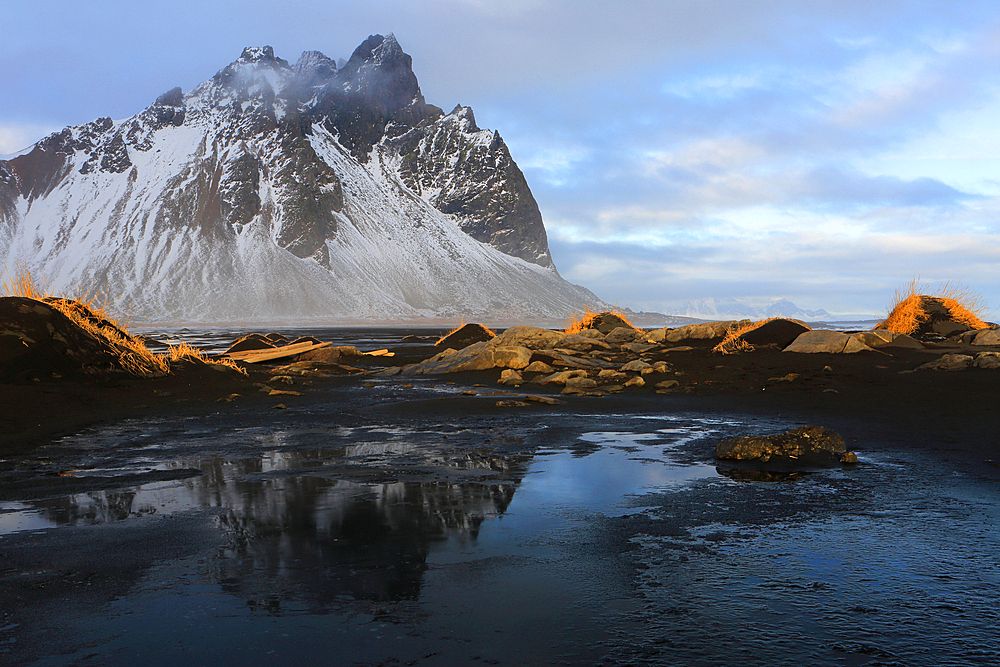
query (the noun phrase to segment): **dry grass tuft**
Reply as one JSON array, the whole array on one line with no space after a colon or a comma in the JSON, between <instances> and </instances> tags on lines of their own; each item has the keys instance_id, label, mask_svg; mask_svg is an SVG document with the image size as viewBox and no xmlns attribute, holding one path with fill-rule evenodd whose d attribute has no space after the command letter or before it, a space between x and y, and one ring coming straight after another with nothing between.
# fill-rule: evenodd
<instances>
[{"instance_id":1,"label":"dry grass tuft","mask_svg":"<svg viewBox=\"0 0 1000 667\"><path fill-rule=\"evenodd\" d=\"M946 282L934 296L926 293L930 291L926 286L920 286L917 278L913 279L907 286L895 292L887 317L873 328L910 335L916 332L930 317L924 308L924 298L938 299L947 310L951 319L975 329L980 329L988 326L980 317L986 310L986 305L982 296L966 288Z\"/></svg>"},{"instance_id":2,"label":"dry grass tuft","mask_svg":"<svg viewBox=\"0 0 1000 667\"><path fill-rule=\"evenodd\" d=\"M174 346L170 346L169 351L165 356L168 357L170 362L177 362L186 359L190 359L201 363L221 365L231 368L239 372L244 375L248 375L247 371L241 367L233 360L227 357L210 357L199 349L185 342L179 344Z\"/></svg>"},{"instance_id":3,"label":"dry grass tuft","mask_svg":"<svg viewBox=\"0 0 1000 667\"><path fill-rule=\"evenodd\" d=\"M230 360L219 360L207 358L203 353L184 343L177 347L186 349L178 350L173 347L167 356L149 352L142 340L130 334L126 326L108 314L106 301L97 306L94 298L87 299L83 298L71 299L58 297L48 294L43 282L36 279L24 264L15 264L13 276L6 277L2 282L3 296L15 296L39 300L60 311L77 325L94 337L104 342L118 354L118 361L122 368L130 374L139 377L154 377L170 374L169 362L185 356L195 357L204 362L229 366L245 374L247 373Z\"/></svg>"},{"instance_id":4,"label":"dry grass tuft","mask_svg":"<svg viewBox=\"0 0 1000 667\"><path fill-rule=\"evenodd\" d=\"M15 264L14 269L14 275L5 277L2 283L4 296L15 296L35 299L40 300L45 296L44 290L38 286L29 269L23 264Z\"/></svg>"},{"instance_id":5,"label":"dry grass tuft","mask_svg":"<svg viewBox=\"0 0 1000 667\"><path fill-rule=\"evenodd\" d=\"M713 352L724 354L731 354L745 352L750 352L754 350L754 346L741 338L742 336L758 328L767 323L780 318L775 317L771 317L759 321L740 324L735 325L728 330L724 339L713 348Z\"/></svg>"},{"instance_id":6,"label":"dry grass tuft","mask_svg":"<svg viewBox=\"0 0 1000 667\"><path fill-rule=\"evenodd\" d=\"M564 330L565 334L575 334L587 329L591 328L594 321L602 312L594 312L585 306L583 313L579 315L575 314L571 314L567 319L566 326ZM603 312L609 312L621 318L629 327L636 328L627 318L622 310L614 306L611 310Z\"/></svg>"}]
</instances>

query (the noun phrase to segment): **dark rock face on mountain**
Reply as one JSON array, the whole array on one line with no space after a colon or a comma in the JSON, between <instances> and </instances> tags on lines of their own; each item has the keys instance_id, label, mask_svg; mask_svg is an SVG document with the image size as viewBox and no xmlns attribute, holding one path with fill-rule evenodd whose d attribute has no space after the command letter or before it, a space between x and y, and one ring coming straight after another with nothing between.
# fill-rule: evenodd
<instances>
[{"instance_id":1,"label":"dark rock face on mountain","mask_svg":"<svg viewBox=\"0 0 1000 667\"><path fill-rule=\"evenodd\" d=\"M485 314L562 316L600 302L590 292L564 282L554 270L540 213L525 180L498 133L478 128L471 109L459 106L450 115L425 102L408 56L393 36L372 35L341 66L318 51L307 51L293 66L266 47L247 47L239 58L189 93L172 88L135 116L119 123L103 118L50 135L26 153L0 163L0 252L7 262L22 261L47 275L58 274L60 290L90 283L139 303L149 317L205 318L210 316L319 314L356 316Z\"/></svg>"},{"instance_id":2,"label":"dark rock face on mountain","mask_svg":"<svg viewBox=\"0 0 1000 667\"><path fill-rule=\"evenodd\" d=\"M398 172L406 186L418 194L430 192L429 200L439 211L457 216L461 228L475 239L493 246L508 254L545 266L552 266L541 214L522 173L514 162L498 133L482 131L478 128L471 108L458 106L447 116L432 124L424 123L383 142L398 157Z\"/></svg>"}]
</instances>

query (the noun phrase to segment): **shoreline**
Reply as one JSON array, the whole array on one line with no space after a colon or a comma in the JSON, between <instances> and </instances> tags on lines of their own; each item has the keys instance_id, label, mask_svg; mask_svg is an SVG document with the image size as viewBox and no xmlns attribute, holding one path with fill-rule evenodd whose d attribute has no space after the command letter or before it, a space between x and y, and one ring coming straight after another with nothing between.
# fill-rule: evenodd
<instances>
[{"instance_id":1,"label":"shoreline","mask_svg":"<svg viewBox=\"0 0 1000 667\"><path fill-rule=\"evenodd\" d=\"M744 354L716 355L705 345L670 354L681 391L659 396L650 385L600 397L559 395L560 386L542 386L526 382L517 388L496 384L500 370L463 372L437 376L397 376L378 380L402 387L414 382L446 382L479 395L457 402L439 402L442 415L475 411L507 413L513 410L542 411L584 410L599 413L682 408L690 405L709 412L726 410L773 415L792 415L812 423L849 431L844 435L858 440L866 428L892 432L901 444L908 439L940 443L932 448L997 471L1000 453L992 435L1000 431L1000 418L994 409L999 381L995 370L973 368L962 372L907 372L940 354L941 350L898 350L852 354L791 354L765 348ZM271 410L277 405L323 402L323 387L333 383L360 390L368 375L306 376L281 389L301 393L268 396L257 389L271 376L269 367L248 366L249 376L219 372L207 366L192 365L162 378L63 379L0 385L0 401L7 407L0 419L0 457L11 458L58 438L97 425L133 419L198 414L209 416L234 410ZM560 406L496 407L497 400L539 393L566 402ZM405 410L405 398L396 407Z\"/></svg>"}]
</instances>

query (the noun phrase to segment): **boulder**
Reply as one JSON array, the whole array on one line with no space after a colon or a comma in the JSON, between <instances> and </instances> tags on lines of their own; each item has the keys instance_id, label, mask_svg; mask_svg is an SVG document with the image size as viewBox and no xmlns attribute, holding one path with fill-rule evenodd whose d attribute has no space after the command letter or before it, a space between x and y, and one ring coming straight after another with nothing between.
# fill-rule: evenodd
<instances>
[{"instance_id":1,"label":"boulder","mask_svg":"<svg viewBox=\"0 0 1000 667\"><path fill-rule=\"evenodd\" d=\"M495 367L499 368L518 369L522 369L527 367L531 364L532 351L525 347L517 346L502 347L498 346L493 348L493 356Z\"/></svg>"},{"instance_id":2,"label":"boulder","mask_svg":"<svg viewBox=\"0 0 1000 667\"><path fill-rule=\"evenodd\" d=\"M518 371L509 368L502 371L500 379L498 380L498 384L518 386L524 382L523 378Z\"/></svg>"},{"instance_id":3,"label":"boulder","mask_svg":"<svg viewBox=\"0 0 1000 667\"><path fill-rule=\"evenodd\" d=\"M843 353L848 354L856 353L864 351L875 351L875 350L853 336L851 336L847 342L843 351Z\"/></svg>"},{"instance_id":4,"label":"boulder","mask_svg":"<svg viewBox=\"0 0 1000 667\"><path fill-rule=\"evenodd\" d=\"M712 340L724 338L731 327L749 323L749 319L741 321L722 321L688 325L674 329L662 329L649 332L646 337L650 341L660 343L664 342L673 343L689 340Z\"/></svg>"},{"instance_id":5,"label":"boulder","mask_svg":"<svg viewBox=\"0 0 1000 667\"><path fill-rule=\"evenodd\" d=\"M970 355L952 353L942 355L939 359L918 366L915 370L950 371L957 371L964 370L970 367L974 361L974 357Z\"/></svg>"},{"instance_id":6,"label":"boulder","mask_svg":"<svg viewBox=\"0 0 1000 667\"><path fill-rule=\"evenodd\" d=\"M535 350L547 348L553 348L559 346L568 335L564 333L525 325L517 325L506 330L494 339L495 344L499 346L514 347L520 346Z\"/></svg>"},{"instance_id":7,"label":"boulder","mask_svg":"<svg viewBox=\"0 0 1000 667\"><path fill-rule=\"evenodd\" d=\"M800 321L782 318L778 318L764 321L757 326L740 334L738 338L755 347L770 345L774 345L782 349L788 346L802 334L811 330L809 326Z\"/></svg>"},{"instance_id":8,"label":"boulder","mask_svg":"<svg viewBox=\"0 0 1000 667\"><path fill-rule=\"evenodd\" d=\"M651 369L652 365L644 361L636 359L629 362L621 366L619 370L623 372L640 372L646 369Z\"/></svg>"},{"instance_id":9,"label":"boulder","mask_svg":"<svg viewBox=\"0 0 1000 667\"><path fill-rule=\"evenodd\" d=\"M585 377L578 376L569 378L564 383L566 388L587 389L596 387L598 384L595 380Z\"/></svg>"},{"instance_id":10,"label":"boulder","mask_svg":"<svg viewBox=\"0 0 1000 667\"><path fill-rule=\"evenodd\" d=\"M637 355L641 354L657 347L656 344L637 342L633 342L631 343L626 343L621 346L622 350Z\"/></svg>"},{"instance_id":11,"label":"boulder","mask_svg":"<svg viewBox=\"0 0 1000 667\"><path fill-rule=\"evenodd\" d=\"M882 329L875 329L875 330L851 334L853 339L873 349L888 348L902 348L921 349L925 346L915 339L905 334L900 334Z\"/></svg>"},{"instance_id":12,"label":"boulder","mask_svg":"<svg viewBox=\"0 0 1000 667\"><path fill-rule=\"evenodd\" d=\"M411 375L428 375L485 370L495 368L494 350L490 342L482 341L471 345L459 350L446 350L425 361L405 367L401 373Z\"/></svg>"},{"instance_id":13,"label":"boulder","mask_svg":"<svg viewBox=\"0 0 1000 667\"><path fill-rule=\"evenodd\" d=\"M538 384L554 384L565 385L568 380L575 378L586 377L587 375L586 371L577 369L558 372L537 381Z\"/></svg>"},{"instance_id":14,"label":"boulder","mask_svg":"<svg viewBox=\"0 0 1000 667\"><path fill-rule=\"evenodd\" d=\"M1000 353L996 352L983 352L975 356L974 365L975 367L987 369L995 369L1000 368Z\"/></svg>"},{"instance_id":15,"label":"boulder","mask_svg":"<svg viewBox=\"0 0 1000 667\"><path fill-rule=\"evenodd\" d=\"M801 334L788 346L784 348L783 352L806 353L842 353L851 337L847 334L829 330L812 330Z\"/></svg>"},{"instance_id":16,"label":"boulder","mask_svg":"<svg viewBox=\"0 0 1000 667\"><path fill-rule=\"evenodd\" d=\"M435 347L442 349L450 348L458 350L478 342L488 341L494 338L495 334L483 325L470 323L455 330L444 336L435 343Z\"/></svg>"},{"instance_id":17,"label":"boulder","mask_svg":"<svg viewBox=\"0 0 1000 667\"><path fill-rule=\"evenodd\" d=\"M620 344L633 342L641 338L645 340L645 332L636 329L630 326L621 326L613 329L605 335L604 340L610 344Z\"/></svg>"},{"instance_id":18,"label":"boulder","mask_svg":"<svg viewBox=\"0 0 1000 667\"><path fill-rule=\"evenodd\" d=\"M885 346L891 348L920 349L924 349L925 347L920 341L906 334L894 334L892 341Z\"/></svg>"},{"instance_id":19,"label":"boulder","mask_svg":"<svg viewBox=\"0 0 1000 667\"><path fill-rule=\"evenodd\" d=\"M542 361L532 361L527 367L523 369L523 372L543 373L548 374L554 373L555 369L548 364Z\"/></svg>"},{"instance_id":20,"label":"boulder","mask_svg":"<svg viewBox=\"0 0 1000 667\"><path fill-rule=\"evenodd\" d=\"M767 436L746 436L727 439L717 444L715 454L716 458L726 460L751 461L763 463L778 463L800 465L807 465L840 461L847 453L843 438L833 430L818 426L803 426L785 433Z\"/></svg>"},{"instance_id":21,"label":"boulder","mask_svg":"<svg viewBox=\"0 0 1000 667\"><path fill-rule=\"evenodd\" d=\"M1000 328L991 328L977 331L971 342L972 345L983 346L1000 346Z\"/></svg>"},{"instance_id":22,"label":"boulder","mask_svg":"<svg viewBox=\"0 0 1000 667\"><path fill-rule=\"evenodd\" d=\"M620 382L625 382L628 378L628 374L610 369L603 369L598 374L598 378L603 381Z\"/></svg>"}]
</instances>

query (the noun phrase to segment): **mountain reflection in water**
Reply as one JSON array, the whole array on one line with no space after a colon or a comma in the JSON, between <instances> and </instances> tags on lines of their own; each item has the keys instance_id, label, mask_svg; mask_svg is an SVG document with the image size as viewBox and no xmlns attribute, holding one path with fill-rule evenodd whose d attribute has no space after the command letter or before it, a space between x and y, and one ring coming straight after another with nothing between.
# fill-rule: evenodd
<instances>
[{"instance_id":1,"label":"mountain reflection in water","mask_svg":"<svg viewBox=\"0 0 1000 667\"><path fill-rule=\"evenodd\" d=\"M323 476L324 467L338 460L407 453L405 445L369 443L343 448L267 452L259 457L234 460L215 458L170 461L169 468L203 473L178 482L159 482L132 489L85 493L28 503L53 525L92 525L126 520L132 517L199 508L212 508L229 544L214 564L214 575L228 593L246 594L246 588L271 587L270 581L280 577L297 589L299 594L321 608L343 596L373 601L414 600L418 597L430 543L443 538L475 539L484 520L504 514L526 469L529 456L465 455L450 465L490 476L457 483L436 480L366 483Z\"/></svg>"}]
</instances>

